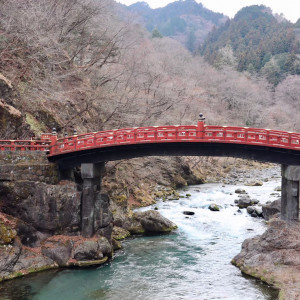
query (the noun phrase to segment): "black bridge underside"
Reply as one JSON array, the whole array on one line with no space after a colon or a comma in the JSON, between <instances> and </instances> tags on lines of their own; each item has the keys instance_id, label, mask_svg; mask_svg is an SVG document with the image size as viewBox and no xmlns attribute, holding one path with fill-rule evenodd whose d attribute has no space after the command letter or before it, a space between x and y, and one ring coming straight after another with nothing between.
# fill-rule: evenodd
<instances>
[{"instance_id":1,"label":"black bridge underside","mask_svg":"<svg viewBox=\"0 0 300 300\"><path fill-rule=\"evenodd\" d=\"M49 157L49 161L57 162L62 170L77 166L83 163L95 163L140 157L151 156L205 156L228 157L233 157L254 160L262 162L267 162L290 165L300 165L300 151L263 146L236 144L220 143L218 142L214 143L179 142L175 143L152 143L146 144L124 145L112 146L100 148L84 150L57 155L53 157Z\"/></svg>"}]
</instances>

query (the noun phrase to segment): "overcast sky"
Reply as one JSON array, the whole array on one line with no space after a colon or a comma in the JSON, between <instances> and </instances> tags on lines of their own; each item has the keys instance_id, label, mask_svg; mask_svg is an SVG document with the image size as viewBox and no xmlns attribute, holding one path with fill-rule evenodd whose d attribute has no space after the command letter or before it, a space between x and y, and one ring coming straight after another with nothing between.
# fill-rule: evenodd
<instances>
[{"instance_id":1,"label":"overcast sky","mask_svg":"<svg viewBox=\"0 0 300 300\"><path fill-rule=\"evenodd\" d=\"M220 12L232 18L236 13L239 10L243 7L251 5L259 4L263 4L266 6L271 7L274 13L283 13L286 18L292 22L296 22L300 16L300 0L195 0L199 3L201 2L205 7L215 12ZM143 1L148 3L150 7L154 8L166 6L168 4L176 0L115 0L118 2L128 5L135 3L139 1Z\"/></svg>"}]
</instances>

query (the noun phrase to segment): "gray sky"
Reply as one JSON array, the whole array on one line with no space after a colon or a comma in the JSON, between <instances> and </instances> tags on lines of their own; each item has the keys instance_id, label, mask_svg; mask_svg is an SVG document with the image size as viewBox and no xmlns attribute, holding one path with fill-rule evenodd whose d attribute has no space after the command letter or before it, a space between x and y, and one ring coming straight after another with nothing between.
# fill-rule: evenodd
<instances>
[{"instance_id":1,"label":"gray sky","mask_svg":"<svg viewBox=\"0 0 300 300\"><path fill-rule=\"evenodd\" d=\"M220 12L232 18L236 13L239 10L243 7L251 5L259 4L263 4L266 6L271 7L274 13L283 13L286 18L292 22L296 22L300 16L300 0L195 0L199 3L201 2L205 7L215 12ZM118 2L128 5L135 3L139 1L143 1L148 3L150 7L154 8L166 6L168 4L176 0L115 0Z\"/></svg>"}]
</instances>

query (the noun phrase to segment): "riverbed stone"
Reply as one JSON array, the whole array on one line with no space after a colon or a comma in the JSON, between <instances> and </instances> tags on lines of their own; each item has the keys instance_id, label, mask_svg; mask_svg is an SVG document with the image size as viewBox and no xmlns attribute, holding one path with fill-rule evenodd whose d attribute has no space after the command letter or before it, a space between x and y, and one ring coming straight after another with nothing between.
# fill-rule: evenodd
<instances>
[{"instance_id":1,"label":"riverbed stone","mask_svg":"<svg viewBox=\"0 0 300 300\"><path fill-rule=\"evenodd\" d=\"M91 240L86 240L79 243L78 242L74 250L73 258L79 261L90 260L97 260L103 258L103 254L102 252L98 250L98 245L97 241Z\"/></svg>"},{"instance_id":2,"label":"riverbed stone","mask_svg":"<svg viewBox=\"0 0 300 300\"><path fill-rule=\"evenodd\" d=\"M243 189L239 188L235 190L235 193L238 194L247 194L247 192Z\"/></svg>"},{"instance_id":3,"label":"riverbed stone","mask_svg":"<svg viewBox=\"0 0 300 300\"><path fill-rule=\"evenodd\" d=\"M255 209L255 213L258 215L256 216L262 217L263 216L262 207L260 206L256 206Z\"/></svg>"},{"instance_id":4,"label":"riverbed stone","mask_svg":"<svg viewBox=\"0 0 300 300\"><path fill-rule=\"evenodd\" d=\"M248 186L262 186L263 184L263 182L261 181L254 181L256 182L252 182L245 184Z\"/></svg>"},{"instance_id":5,"label":"riverbed stone","mask_svg":"<svg viewBox=\"0 0 300 300\"><path fill-rule=\"evenodd\" d=\"M138 221L139 221L146 233L147 232L157 233L160 232L169 232L177 228L177 225L161 215L158 211L150 210L149 211L141 212L137 212L134 214L134 218Z\"/></svg>"},{"instance_id":6,"label":"riverbed stone","mask_svg":"<svg viewBox=\"0 0 300 300\"><path fill-rule=\"evenodd\" d=\"M127 230L123 228L116 226L114 226L113 229L112 237L116 240L122 240L130 236L130 232Z\"/></svg>"},{"instance_id":7,"label":"riverbed stone","mask_svg":"<svg viewBox=\"0 0 300 300\"><path fill-rule=\"evenodd\" d=\"M192 211L183 211L183 214L186 215L193 215L196 213Z\"/></svg>"},{"instance_id":8,"label":"riverbed stone","mask_svg":"<svg viewBox=\"0 0 300 300\"><path fill-rule=\"evenodd\" d=\"M249 198L241 198L238 200L238 204L237 204L239 208L247 208L247 207L252 205L251 199Z\"/></svg>"},{"instance_id":9,"label":"riverbed stone","mask_svg":"<svg viewBox=\"0 0 300 300\"><path fill-rule=\"evenodd\" d=\"M72 249L72 244L70 240L60 241L62 240L53 240L47 239L42 245L42 249L41 247L42 254L56 262L59 266L65 266L67 262L70 258Z\"/></svg>"},{"instance_id":10,"label":"riverbed stone","mask_svg":"<svg viewBox=\"0 0 300 300\"><path fill-rule=\"evenodd\" d=\"M269 220L274 216L275 216L280 213L281 209L281 200L280 198L268 204L262 206L262 214L265 220Z\"/></svg>"},{"instance_id":11,"label":"riverbed stone","mask_svg":"<svg viewBox=\"0 0 300 300\"><path fill-rule=\"evenodd\" d=\"M210 204L209 206L209 210L214 211L220 211L220 207L216 204L212 203L214 204Z\"/></svg>"},{"instance_id":12,"label":"riverbed stone","mask_svg":"<svg viewBox=\"0 0 300 300\"><path fill-rule=\"evenodd\" d=\"M255 210L255 207L253 206L248 206L247 209L247 213L251 215Z\"/></svg>"},{"instance_id":13,"label":"riverbed stone","mask_svg":"<svg viewBox=\"0 0 300 300\"><path fill-rule=\"evenodd\" d=\"M97 241L98 246L98 250L102 252L103 254L104 255L110 257L112 256L112 246L108 239L104 237L99 237Z\"/></svg>"}]
</instances>

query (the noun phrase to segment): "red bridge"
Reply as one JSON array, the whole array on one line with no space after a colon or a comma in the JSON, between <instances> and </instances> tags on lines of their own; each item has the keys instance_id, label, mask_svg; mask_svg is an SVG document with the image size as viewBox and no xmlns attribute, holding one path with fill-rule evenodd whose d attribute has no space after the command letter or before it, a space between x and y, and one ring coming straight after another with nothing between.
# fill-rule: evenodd
<instances>
[{"instance_id":1,"label":"red bridge","mask_svg":"<svg viewBox=\"0 0 300 300\"><path fill-rule=\"evenodd\" d=\"M96 132L60 138L55 134L42 134L41 140L0 140L0 151L46 151L50 161L57 161L63 169L83 163L99 162L144 156L159 155L175 155L224 156L238 157L285 164L300 165L300 133L296 133L273 130L242 127L220 126L205 125L203 121L199 121L197 125L159 126L119 129Z\"/></svg>"},{"instance_id":2,"label":"red bridge","mask_svg":"<svg viewBox=\"0 0 300 300\"><path fill-rule=\"evenodd\" d=\"M281 218L289 221L298 220L299 211L300 155L300 134L288 132L272 130L240 127L216 126L205 125L202 119L197 125L158 126L109 130L61 138L57 138L56 132L49 134L43 134L39 140L0 140L0 151L46 151L49 160L58 163L61 177L71 178L72 167L81 165L81 175L85 192L82 197L82 236L89 237L93 235L95 228L94 215L100 214L99 203L100 184L105 161L137 157L158 155L213 156L225 156L238 157L282 164L282 181Z\"/></svg>"}]
</instances>

